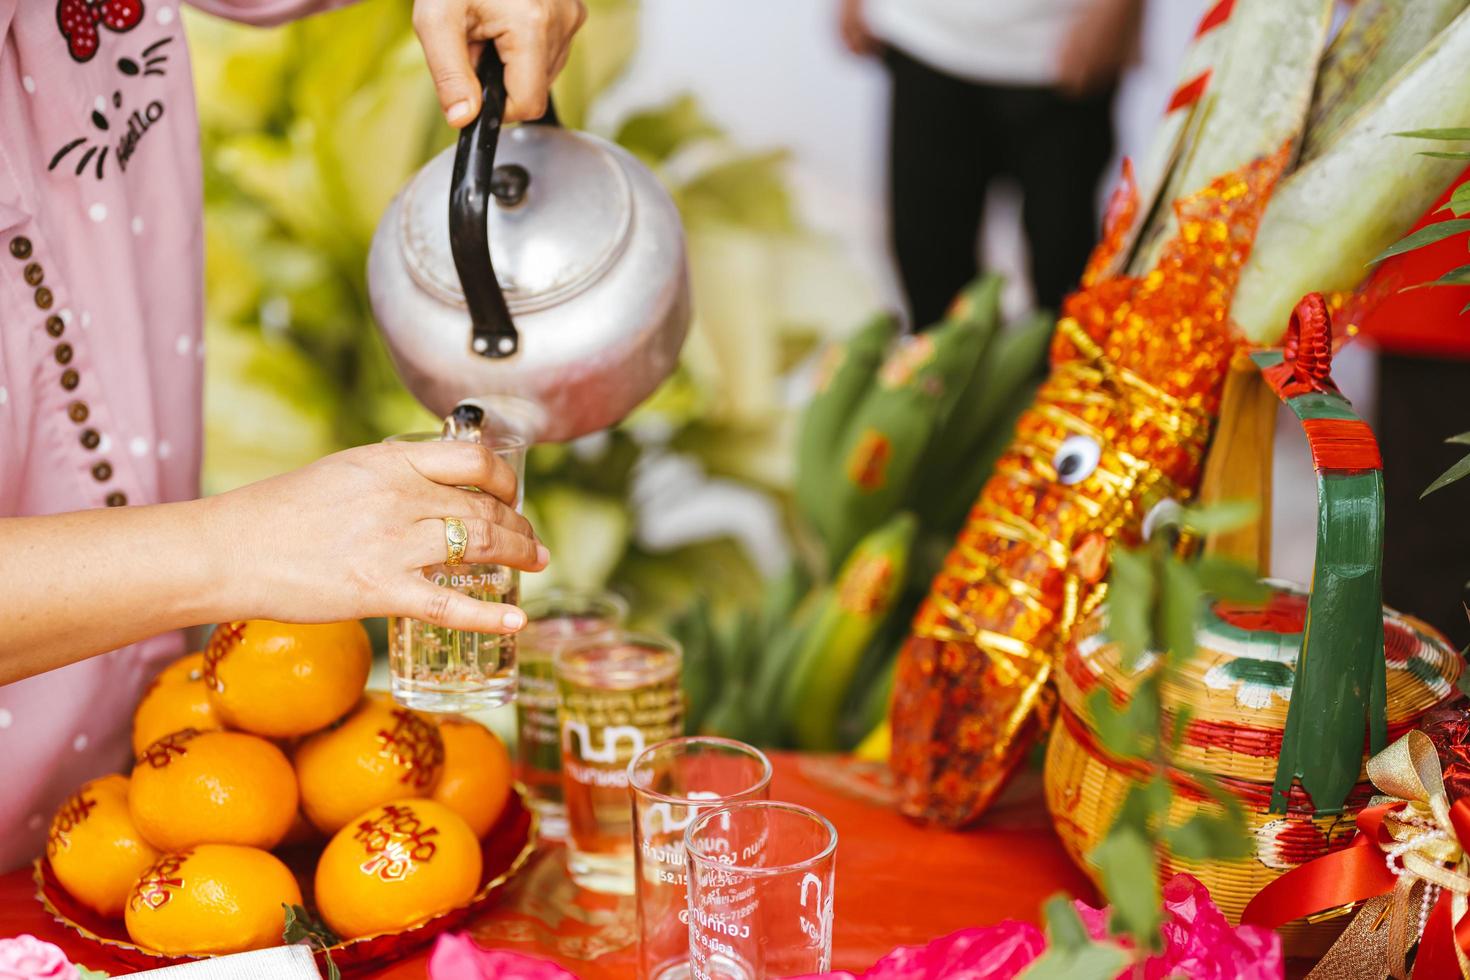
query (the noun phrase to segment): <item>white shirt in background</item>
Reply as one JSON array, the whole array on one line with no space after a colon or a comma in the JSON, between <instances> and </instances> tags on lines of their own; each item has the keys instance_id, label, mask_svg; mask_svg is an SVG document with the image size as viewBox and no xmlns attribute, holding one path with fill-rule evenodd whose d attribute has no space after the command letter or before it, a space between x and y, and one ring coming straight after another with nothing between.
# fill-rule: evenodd
<instances>
[{"instance_id":1,"label":"white shirt in background","mask_svg":"<svg viewBox=\"0 0 1470 980\"><path fill-rule=\"evenodd\" d=\"M1057 82L1058 64L1066 33L1088 0L866 0L864 11L869 27L877 37L933 68L966 80L1023 86L1044 86Z\"/></svg>"}]
</instances>

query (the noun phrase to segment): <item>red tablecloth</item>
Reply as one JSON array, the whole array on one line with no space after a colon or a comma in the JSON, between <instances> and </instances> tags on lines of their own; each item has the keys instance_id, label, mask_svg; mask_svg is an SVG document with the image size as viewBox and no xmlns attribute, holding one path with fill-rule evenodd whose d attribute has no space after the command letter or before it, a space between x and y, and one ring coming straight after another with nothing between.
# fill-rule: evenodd
<instances>
[{"instance_id":1,"label":"red tablecloth","mask_svg":"<svg viewBox=\"0 0 1470 980\"><path fill-rule=\"evenodd\" d=\"M1070 863L1054 835L1041 800L1039 774L1024 773L978 829L960 834L918 827L865 795L862 784L843 791L832 783L846 771L829 760L777 754L771 796L811 806L830 818L839 832L834 942L834 968L860 971L896 945L921 943L965 926L988 924L1007 917L1036 921L1042 900L1061 889L1092 901L1094 893L1082 874ZM470 930L483 945L504 946L555 959L584 980L633 977L635 927L631 900L581 893L565 879L559 848L540 854L513 885L504 903ZM82 965L122 973L121 969L48 918L34 898L29 869L0 876L0 937L28 933L58 944ZM425 977L425 952L366 975L380 980Z\"/></svg>"}]
</instances>

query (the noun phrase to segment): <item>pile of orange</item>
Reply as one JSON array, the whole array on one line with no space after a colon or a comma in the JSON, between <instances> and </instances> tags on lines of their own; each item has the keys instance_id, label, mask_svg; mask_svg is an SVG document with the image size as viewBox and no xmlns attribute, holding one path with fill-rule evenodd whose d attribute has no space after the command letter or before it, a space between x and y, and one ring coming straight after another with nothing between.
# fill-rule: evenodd
<instances>
[{"instance_id":1,"label":"pile of orange","mask_svg":"<svg viewBox=\"0 0 1470 980\"><path fill-rule=\"evenodd\" d=\"M133 736L136 759L131 776L111 775L86 783L55 813L45 851L57 880L73 899L102 916L122 920L134 943L169 955L229 953L281 944L286 906L302 904L302 883L275 851L291 847L294 866L317 849L311 889L319 917L343 940L405 929L472 899L482 878L480 840L493 828L512 795L510 759L502 742L482 725L454 717L440 720L399 707L385 695L364 692L371 661L370 642L359 622L299 625L250 620L219 625L204 652L189 655L162 671L136 707Z\"/></svg>"}]
</instances>

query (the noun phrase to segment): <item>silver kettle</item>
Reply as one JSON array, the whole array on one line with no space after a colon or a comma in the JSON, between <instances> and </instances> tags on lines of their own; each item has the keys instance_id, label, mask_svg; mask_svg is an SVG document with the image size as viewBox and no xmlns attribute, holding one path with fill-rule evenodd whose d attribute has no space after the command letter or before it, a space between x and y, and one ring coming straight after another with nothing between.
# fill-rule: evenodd
<instances>
[{"instance_id":1,"label":"silver kettle","mask_svg":"<svg viewBox=\"0 0 1470 980\"><path fill-rule=\"evenodd\" d=\"M559 127L552 109L540 122L501 130L505 98L502 62L489 42L477 67L485 98L479 118L462 132L457 143L428 162L392 201L375 231L366 270L371 304L396 368L407 387L429 410L443 417L466 399L490 406L498 399L533 409L521 425L534 441L563 441L615 424L641 402L674 370L691 315L683 230L673 201L654 175L628 152L597 137Z\"/></svg>"}]
</instances>

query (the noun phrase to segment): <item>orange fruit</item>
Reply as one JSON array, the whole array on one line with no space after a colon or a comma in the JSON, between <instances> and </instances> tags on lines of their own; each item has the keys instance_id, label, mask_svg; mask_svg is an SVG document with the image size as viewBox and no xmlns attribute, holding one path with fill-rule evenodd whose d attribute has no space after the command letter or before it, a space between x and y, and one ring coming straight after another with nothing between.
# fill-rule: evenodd
<instances>
[{"instance_id":1,"label":"orange fruit","mask_svg":"<svg viewBox=\"0 0 1470 980\"><path fill-rule=\"evenodd\" d=\"M468 902L478 890L482 863L479 842L467 824L451 808L427 799L402 799L369 810L338 831L322 853L315 874L315 901L323 919L342 938L355 938L408 928L437 914Z\"/></svg>"},{"instance_id":2,"label":"orange fruit","mask_svg":"<svg viewBox=\"0 0 1470 980\"><path fill-rule=\"evenodd\" d=\"M203 652L186 655L166 668L156 677L139 702L133 718L132 748L135 756L141 755L147 747L162 736L187 728L193 728L200 731L220 730L225 727L210 702L204 683L204 656Z\"/></svg>"},{"instance_id":3,"label":"orange fruit","mask_svg":"<svg viewBox=\"0 0 1470 980\"><path fill-rule=\"evenodd\" d=\"M102 916L120 917L132 888L140 873L157 859L160 853L142 837L132 822L128 804L129 779L115 773L85 783L58 809L51 823L45 852L58 881L70 896Z\"/></svg>"},{"instance_id":4,"label":"orange fruit","mask_svg":"<svg viewBox=\"0 0 1470 980\"><path fill-rule=\"evenodd\" d=\"M268 849L279 843L291 826L297 810L298 791L292 766L280 749L264 739L244 733L183 731L168 735L149 746L134 767L129 797L132 820L145 839L164 852L179 852L200 844L235 844Z\"/></svg>"},{"instance_id":5,"label":"orange fruit","mask_svg":"<svg viewBox=\"0 0 1470 980\"><path fill-rule=\"evenodd\" d=\"M438 728L444 743L445 759L442 773L433 791L432 798L452 809L463 818L477 837L483 837L493 826L504 810L512 790L512 763L507 749L498 737L481 724L465 719L444 720Z\"/></svg>"},{"instance_id":6,"label":"orange fruit","mask_svg":"<svg viewBox=\"0 0 1470 980\"><path fill-rule=\"evenodd\" d=\"M395 799L430 796L444 761L444 743L436 725L414 712L398 706L382 695L369 695L337 726L306 739L295 751L295 769L301 789L302 807L308 818L323 832L332 835L356 817L375 806Z\"/></svg>"},{"instance_id":7,"label":"orange fruit","mask_svg":"<svg viewBox=\"0 0 1470 980\"><path fill-rule=\"evenodd\" d=\"M140 875L129 896L125 913L126 930L134 942L149 949L173 955L225 954L282 945L285 911L282 904L300 905L303 897L289 869L278 859L264 850L234 845L205 844L180 853L165 855Z\"/></svg>"},{"instance_id":8,"label":"orange fruit","mask_svg":"<svg viewBox=\"0 0 1470 980\"><path fill-rule=\"evenodd\" d=\"M205 683L212 706L226 725L266 737L281 738L303 735L329 726L352 708L365 688L373 654L367 633L358 621L310 625L255 620L219 624L205 650Z\"/></svg>"}]
</instances>

